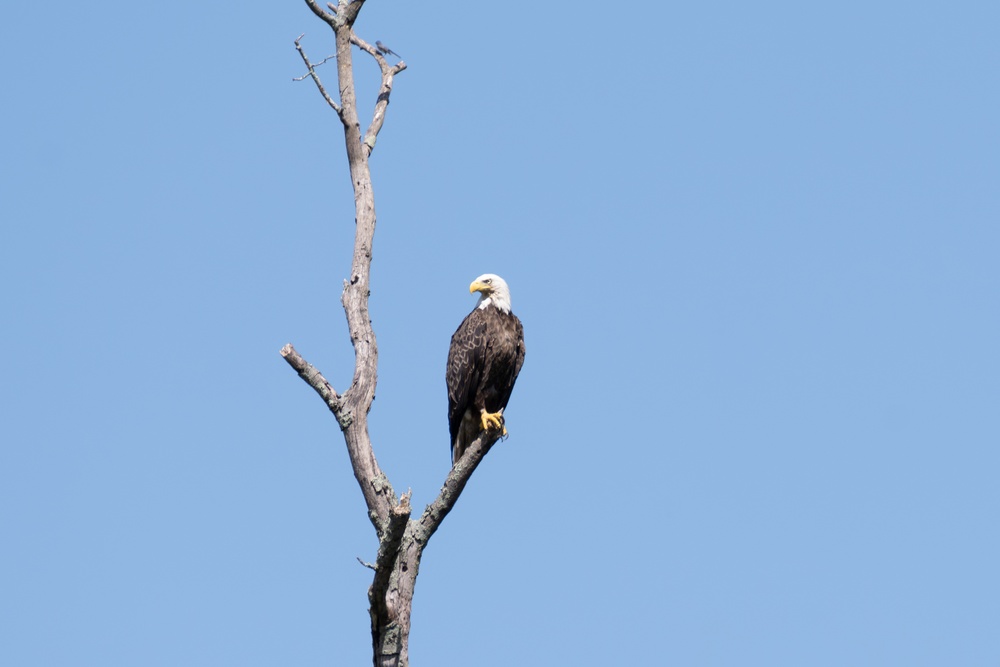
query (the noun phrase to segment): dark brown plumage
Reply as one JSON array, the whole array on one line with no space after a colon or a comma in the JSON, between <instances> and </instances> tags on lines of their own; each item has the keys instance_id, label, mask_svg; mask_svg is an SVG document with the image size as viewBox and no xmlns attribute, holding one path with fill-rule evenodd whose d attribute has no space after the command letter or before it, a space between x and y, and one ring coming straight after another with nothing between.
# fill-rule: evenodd
<instances>
[{"instance_id":1,"label":"dark brown plumage","mask_svg":"<svg viewBox=\"0 0 1000 667\"><path fill-rule=\"evenodd\" d=\"M446 376L449 404L448 414L453 464L459 460L470 443L483 431L494 427L506 433L503 414L524 360L525 350L522 324L511 311L509 289L502 279L492 274L484 274L471 284L470 292L480 292L481 296L476 308L465 318L451 339Z\"/></svg>"}]
</instances>

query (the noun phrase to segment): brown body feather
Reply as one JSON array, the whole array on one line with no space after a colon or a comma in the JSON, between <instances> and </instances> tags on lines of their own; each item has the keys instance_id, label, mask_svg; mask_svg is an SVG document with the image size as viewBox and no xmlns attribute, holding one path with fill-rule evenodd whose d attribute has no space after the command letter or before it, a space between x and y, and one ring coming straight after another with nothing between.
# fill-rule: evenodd
<instances>
[{"instance_id":1,"label":"brown body feather","mask_svg":"<svg viewBox=\"0 0 1000 667\"><path fill-rule=\"evenodd\" d=\"M490 303L484 308L475 308L463 321L451 339L446 375L449 404L448 413L453 463L459 460L467 447L478 435L481 429L481 409L494 414L506 407L516 380L524 361L525 350L522 324L513 313L503 312Z\"/></svg>"}]
</instances>

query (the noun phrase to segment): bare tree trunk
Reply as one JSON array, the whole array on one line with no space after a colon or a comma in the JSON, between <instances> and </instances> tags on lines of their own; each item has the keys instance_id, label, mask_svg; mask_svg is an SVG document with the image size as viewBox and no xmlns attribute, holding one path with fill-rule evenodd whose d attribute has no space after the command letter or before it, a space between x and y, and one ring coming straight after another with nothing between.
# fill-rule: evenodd
<instances>
[{"instance_id":1,"label":"bare tree trunk","mask_svg":"<svg viewBox=\"0 0 1000 667\"><path fill-rule=\"evenodd\" d=\"M322 95L342 121L356 207L356 232L350 278L344 281L342 299L355 352L355 368L350 386L342 395L289 344L280 351L284 358L326 403L342 429L354 473L364 497L369 517L380 540L376 560L370 567L375 571L369 595L374 667L408 667L408 643L412 597L423 549L457 500L473 472L500 435L498 431L482 432L450 471L439 494L418 519L411 518L410 491L398 497L375 459L367 422L376 387L378 351L368 309L371 258L376 219L369 160L384 120L395 75L407 67L402 61L391 67L383 56L384 48L374 48L355 34L353 26L366 0L341 0L339 5L328 4L329 12L319 7L315 0L305 0L310 9L334 30L336 46L339 104L327 92L301 44L301 36L294 43L309 71L297 80L312 78ZM371 123L362 137L357 111L352 64L352 44L373 56L381 68L382 84Z\"/></svg>"}]
</instances>

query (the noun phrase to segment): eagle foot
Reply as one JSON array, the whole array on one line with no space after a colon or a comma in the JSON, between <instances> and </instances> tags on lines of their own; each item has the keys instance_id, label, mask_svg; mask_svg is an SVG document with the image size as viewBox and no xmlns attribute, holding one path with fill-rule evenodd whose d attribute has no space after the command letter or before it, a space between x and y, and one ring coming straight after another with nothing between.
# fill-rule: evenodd
<instances>
[{"instance_id":1,"label":"eagle foot","mask_svg":"<svg viewBox=\"0 0 1000 667\"><path fill-rule=\"evenodd\" d=\"M503 409L495 413L488 413L484 408L481 412L481 426L483 431L488 431L492 429L499 429L503 431L501 437L507 436L507 431L504 424Z\"/></svg>"}]
</instances>

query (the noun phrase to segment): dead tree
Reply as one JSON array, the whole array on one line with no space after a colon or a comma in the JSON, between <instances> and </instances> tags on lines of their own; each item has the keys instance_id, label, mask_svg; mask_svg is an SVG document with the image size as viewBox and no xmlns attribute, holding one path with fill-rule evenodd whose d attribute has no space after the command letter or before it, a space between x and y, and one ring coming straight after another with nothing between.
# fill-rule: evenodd
<instances>
[{"instance_id":1,"label":"dead tree","mask_svg":"<svg viewBox=\"0 0 1000 667\"><path fill-rule=\"evenodd\" d=\"M318 394L336 419L343 433L354 474L360 487L379 542L369 597L374 667L406 667L408 663L408 642L412 597L424 547L454 505L476 467L500 436L499 431L482 432L450 471L437 498L418 517L413 519L409 491L398 497L376 460L369 434L367 417L375 394L378 351L368 308L372 251L376 219L369 160L384 120L395 75L406 69L405 62L389 65L381 48L374 47L357 36L353 27L365 0L340 0L339 6L329 2L323 10L315 0L305 0L312 12L329 25L335 35L339 102L328 94L317 72L301 45L301 35L294 43L308 70L300 79L311 78L330 107L342 121L355 200L356 232L350 275L344 282L342 300L355 353L354 373L349 387L341 393L289 344L281 350L281 355ZM380 67L382 80L372 120L362 136L358 117L352 66L352 44L373 57Z\"/></svg>"}]
</instances>

